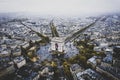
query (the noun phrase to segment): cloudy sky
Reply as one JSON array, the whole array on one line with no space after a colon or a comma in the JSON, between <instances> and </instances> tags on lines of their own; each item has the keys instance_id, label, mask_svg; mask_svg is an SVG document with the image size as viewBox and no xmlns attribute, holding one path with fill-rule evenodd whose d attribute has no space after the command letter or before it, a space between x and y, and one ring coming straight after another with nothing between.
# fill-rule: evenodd
<instances>
[{"instance_id":1,"label":"cloudy sky","mask_svg":"<svg viewBox=\"0 0 120 80\"><path fill-rule=\"evenodd\" d=\"M120 0L0 0L0 12L22 12L35 13L44 14L61 15L71 15L88 14L96 14L107 13L116 12L120 12Z\"/></svg>"}]
</instances>

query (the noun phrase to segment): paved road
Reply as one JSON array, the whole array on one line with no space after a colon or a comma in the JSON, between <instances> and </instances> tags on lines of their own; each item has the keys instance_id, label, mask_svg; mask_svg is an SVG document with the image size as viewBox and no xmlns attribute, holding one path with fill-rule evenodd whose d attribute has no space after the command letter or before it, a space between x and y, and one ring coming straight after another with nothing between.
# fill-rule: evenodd
<instances>
[{"instance_id":1,"label":"paved road","mask_svg":"<svg viewBox=\"0 0 120 80\"><path fill-rule=\"evenodd\" d=\"M84 31L93 26L102 18L97 19L95 22L94 22L90 24L82 29L81 29L78 31L72 34L67 37L66 36L65 43L66 43L75 39L80 36L80 33L84 32Z\"/></svg>"},{"instance_id":2,"label":"paved road","mask_svg":"<svg viewBox=\"0 0 120 80\"><path fill-rule=\"evenodd\" d=\"M56 27L53 22L53 19L50 23L51 33L52 33L52 37L59 37L59 34Z\"/></svg>"}]
</instances>

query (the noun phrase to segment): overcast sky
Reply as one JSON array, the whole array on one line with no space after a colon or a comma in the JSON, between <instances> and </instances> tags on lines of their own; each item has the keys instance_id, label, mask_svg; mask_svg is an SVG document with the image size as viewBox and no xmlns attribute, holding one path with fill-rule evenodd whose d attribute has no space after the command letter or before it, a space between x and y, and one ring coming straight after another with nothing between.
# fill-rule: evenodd
<instances>
[{"instance_id":1,"label":"overcast sky","mask_svg":"<svg viewBox=\"0 0 120 80\"><path fill-rule=\"evenodd\" d=\"M0 12L29 12L43 14L60 15L71 15L88 14L98 14L105 13L116 12L120 12L120 0L0 0Z\"/></svg>"}]
</instances>

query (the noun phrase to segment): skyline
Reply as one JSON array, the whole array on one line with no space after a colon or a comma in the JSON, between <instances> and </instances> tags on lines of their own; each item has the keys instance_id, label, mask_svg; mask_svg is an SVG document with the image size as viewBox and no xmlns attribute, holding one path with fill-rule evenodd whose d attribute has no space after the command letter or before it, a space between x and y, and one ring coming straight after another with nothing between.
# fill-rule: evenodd
<instances>
[{"instance_id":1,"label":"skyline","mask_svg":"<svg viewBox=\"0 0 120 80\"><path fill-rule=\"evenodd\" d=\"M94 15L98 14L96 15L107 13L113 13L120 12L119 7L120 7L119 3L120 5L120 0L93 0L89 1L85 0L35 0L37 1L33 0L18 0L20 1L16 0L0 0L0 12L21 12L34 14L49 15L65 15L63 16L68 15L66 16L71 15Z\"/></svg>"}]
</instances>

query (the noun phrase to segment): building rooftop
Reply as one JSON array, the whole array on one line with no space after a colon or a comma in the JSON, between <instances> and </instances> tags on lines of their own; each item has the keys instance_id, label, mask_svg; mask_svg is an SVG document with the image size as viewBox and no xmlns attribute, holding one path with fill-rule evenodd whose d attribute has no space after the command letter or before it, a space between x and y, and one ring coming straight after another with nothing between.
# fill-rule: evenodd
<instances>
[{"instance_id":1,"label":"building rooftop","mask_svg":"<svg viewBox=\"0 0 120 80\"><path fill-rule=\"evenodd\" d=\"M90 69L86 69L85 71L77 73L76 75L78 79L79 80L105 80L102 76L94 71L95 70Z\"/></svg>"},{"instance_id":2,"label":"building rooftop","mask_svg":"<svg viewBox=\"0 0 120 80\"><path fill-rule=\"evenodd\" d=\"M20 45L24 48L25 48L29 46L29 43L27 42L25 42Z\"/></svg>"},{"instance_id":3,"label":"building rooftop","mask_svg":"<svg viewBox=\"0 0 120 80\"><path fill-rule=\"evenodd\" d=\"M80 65L76 64L74 64L71 66L71 70L74 71L75 71L81 68Z\"/></svg>"},{"instance_id":4,"label":"building rooftop","mask_svg":"<svg viewBox=\"0 0 120 80\"><path fill-rule=\"evenodd\" d=\"M118 68L116 68L108 66L99 66L99 68L104 69L102 70L106 71L116 77L120 79L120 69Z\"/></svg>"},{"instance_id":5,"label":"building rooftop","mask_svg":"<svg viewBox=\"0 0 120 80\"><path fill-rule=\"evenodd\" d=\"M31 70L33 69L29 68L31 67L25 66L21 68L19 68L21 69L17 71L17 79L28 80L34 80L35 77L38 76L38 73Z\"/></svg>"},{"instance_id":6,"label":"building rooftop","mask_svg":"<svg viewBox=\"0 0 120 80\"><path fill-rule=\"evenodd\" d=\"M12 66L12 64L4 63L0 63L0 71L5 69L11 66Z\"/></svg>"},{"instance_id":7,"label":"building rooftop","mask_svg":"<svg viewBox=\"0 0 120 80\"><path fill-rule=\"evenodd\" d=\"M88 61L94 64L96 64L96 60L97 56L93 56L92 58L88 59Z\"/></svg>"},{"instance_id":8,"label":"building rooftop","mask_svg":"<svg viewBox=\"0 0 120 80\"><path fill-rule=\"evenodd\" d=\"M18 63L24 60L25 60L23 56L19 56L21 57L16 57L14 60L14 62Z\"/></svg>"}]
</instances>

